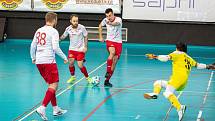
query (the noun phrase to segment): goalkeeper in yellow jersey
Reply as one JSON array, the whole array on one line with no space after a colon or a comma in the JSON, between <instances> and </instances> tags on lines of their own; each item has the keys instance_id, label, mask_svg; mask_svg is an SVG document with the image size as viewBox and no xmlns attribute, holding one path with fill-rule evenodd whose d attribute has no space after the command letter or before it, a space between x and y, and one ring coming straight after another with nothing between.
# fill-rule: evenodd
<instances>
[{"instance_id":1,"label":"goalkeeper in yellow jersey","mask_svg":"<svg viewBox=\"0 0 215 121\"><path fill-rule=\"evenodd\" d=\"M176 51L173 52L168 55L162 55L146 54L146 56L150 59L155 59L159 60L163 62L170 60L172 61L172 74L169 80L169 81L162 80L158 80L154 82L154 88L153 93L145 93L144 96L147 99L157 99L158 95L161 91L162 87L166 89L163 94L172 104L177 110L179 118L179 121L181 121L184 115L186 108L186 106L185 105L181 105L174 93L176 91L180 91L184 89L187 84L188 78L189 75L192 68L193 67L197 67L197 69L215 69L215 65L207 65L202 63L198 63L188 55L187 54L187 46L186 44L182 42L178 42L176 45Z\"/></svg>"}]
</instances>

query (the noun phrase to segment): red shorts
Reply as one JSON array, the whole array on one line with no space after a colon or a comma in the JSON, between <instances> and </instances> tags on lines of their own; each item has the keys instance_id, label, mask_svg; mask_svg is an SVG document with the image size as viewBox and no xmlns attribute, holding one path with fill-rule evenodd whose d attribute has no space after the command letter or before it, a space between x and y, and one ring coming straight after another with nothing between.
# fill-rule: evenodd
<instances>
[{"instance_id":1,"label":"red shorts","mask_svg":"<svg viewBox=\"0 0 215 121\"><path fill-rule=\"evenodd\" d=\"M84 52L80 52L71 50L69 50L68 54L69 52L68 57L69 58L73 58L78 61L81 61L85 59L85 53Z\"/></svg>"},{"instance_id":2,"label":"red shorts","mask_svg":"<svg viewBox=\"0 0 215 121\"><path fill-rule=\"evenodd\" d=\"M56 63L52 64L37 64L37 67L41 75L44 79L46 82L46 83L51 84L57 82L59 82L59 78L58 71Z\"/></svg>"},{"instance_id":3,"label":"red shorts","mask_svg":"<svg viewBox=\"0 0 215 121\"><path fill-rule=\"evenodd\" d=\"M114 47L115 49L115 55L117 55L119 60L122 50L122 43L113 42L108 40L106 40L106 46L109 53L109 47Z\"/></svg>"}]
</instances>

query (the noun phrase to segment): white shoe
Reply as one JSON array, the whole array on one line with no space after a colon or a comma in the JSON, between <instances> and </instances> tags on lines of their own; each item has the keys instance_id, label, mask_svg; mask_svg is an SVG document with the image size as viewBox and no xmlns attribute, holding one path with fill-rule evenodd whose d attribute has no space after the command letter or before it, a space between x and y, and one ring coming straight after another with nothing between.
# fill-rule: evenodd
<instances>
[{"instance_id":1,"label":"white shoe","mask_svg":"<svg viewBox=\"0 0 215 121\"><path fill-rule=\"evenodd\" d=\"M157 99L158 97L159 96L155 93L145 93L144 96L144 98L149 99Z\"/></svg>"},{"instance_id":2,"label":"white shoe","mask_svg":"<svg viewBox=\"0 0 215 121\"><path fill-rule=\"evenodd\" d=\"M38 109L37 107L36 113L45 121L49 120L48 119L46 116L45 109L45 107L44 109L41 105ZM42 108L43 108L43 109L42 110Z\"/></svg>"},{"instance_id":3,"label":"white shoe","mask_svg":"<svg viewBox=\"0 0 215 121\"><path fill-rule=\"evenodd\" d=\"M181 105L181 107L179 111L178 110L179 121L182 121L183 118L186 110L186 106L185 105Z\"/></svg>"},{"instance_id":4,"label":"white shoe","mask_svg":"<svg viewBox=\"0 0 215 121\"><path fill-rule=\"evenodd\" d=\"M54 108L53 113L54 116L59 116L65 114L67 111L68 110L64 110L59 107L55 107L57 108Z\"/></svg>"}]
</instances>

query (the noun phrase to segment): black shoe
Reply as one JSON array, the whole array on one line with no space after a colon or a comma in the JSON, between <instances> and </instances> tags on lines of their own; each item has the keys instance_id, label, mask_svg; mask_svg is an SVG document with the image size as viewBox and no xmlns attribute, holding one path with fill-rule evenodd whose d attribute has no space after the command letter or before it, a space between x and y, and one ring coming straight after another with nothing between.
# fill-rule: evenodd
<instances>
[{"instance_id":1,"label":"black shoe","mask_svg":"<svg viewBox=\"0 0 215 121\"><path fill-rule=\"evenodd\" d=\"M104 85L106 87L112 87L113 85L109 82L105 82Z\"/></svg>"},{"instance_id":2,"label":"black shoe","mask_svg":"<svg viewBox=\"0 0 215 121\"><path fill-rule=\"evenodd\" d=\"M106 71L105 78L107 78L111 75L109 74L111 73L107 72Z\"/></svg>"}]
</instances>

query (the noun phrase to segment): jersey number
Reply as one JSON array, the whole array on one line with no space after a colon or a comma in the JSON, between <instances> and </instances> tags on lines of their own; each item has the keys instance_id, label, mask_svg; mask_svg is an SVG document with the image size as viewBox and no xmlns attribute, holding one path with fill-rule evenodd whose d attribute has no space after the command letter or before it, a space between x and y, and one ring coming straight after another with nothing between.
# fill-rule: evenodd
<instances>
[{"instance_id":1,"label":"jersey number","mask_svg":"<svg viewBox=\"0 0 215 121\"><path fill-rule=\"evenodd\" d=\"M42 33L38 32L36 36L38 43L39 44L42 46L46 44L46 33Z\"/></svg>"},{"instance_id":2,"label":"jersey number","mask_svg":"<svg viewBox=\"0 0 215 121\"><path fill-rule=\"evenodd\" d=\"M188 58L184 58L186 59L184 60L186 64L185 66L189 71L191 68L191 64Z\"/></svg>"}]
</instances>

